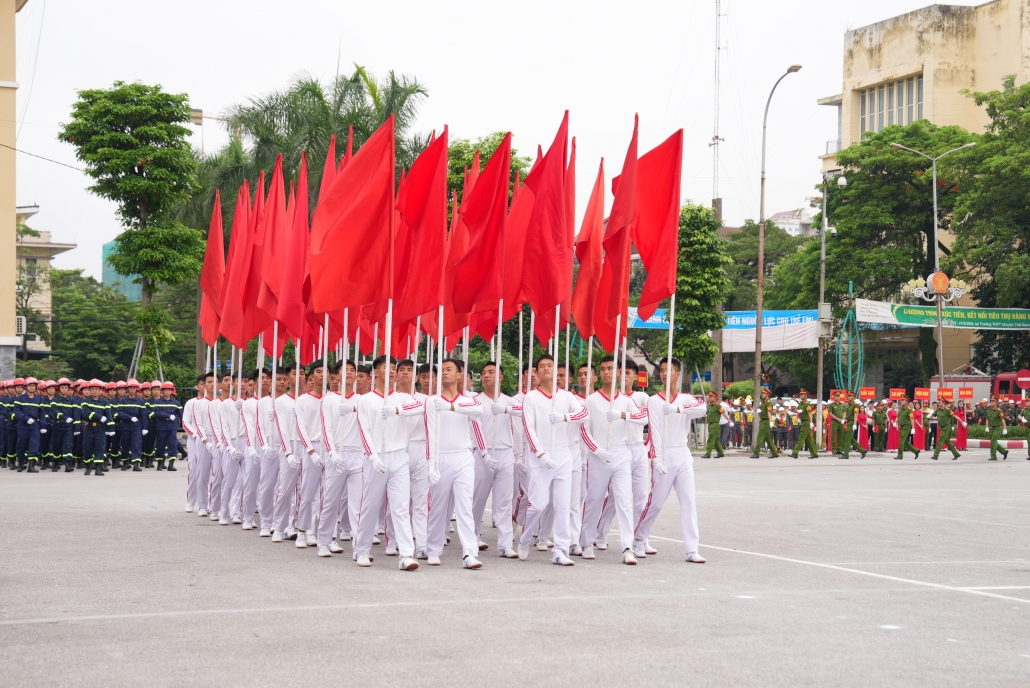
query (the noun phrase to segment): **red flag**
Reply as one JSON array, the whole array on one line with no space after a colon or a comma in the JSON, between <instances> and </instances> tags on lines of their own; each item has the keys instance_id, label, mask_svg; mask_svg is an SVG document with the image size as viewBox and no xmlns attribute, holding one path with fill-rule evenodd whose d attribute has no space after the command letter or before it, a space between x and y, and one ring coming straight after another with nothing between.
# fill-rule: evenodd
<instances>
[{"instance_id":1,"label":"red flag","mask_svg":"<svg viewBox=\"0 0 1030 688\"><path fill-rule=\"evenodd\" d=\"M643 320L651 318L660 302L675 293L678 262L678 240L683 139L682 129L639 159L636 186L636 220L633 232L633 240L647 273L638 308L638 316Z\"/></svg>"},{"instance_id":2,"label":"red flag","mask_svg":"<svg viewBox=\"0 0 1030 688\"><path fill-rule=\"evenodd\" d=\"M587 206L576 245L576 255L580 265L574 292L572 298L571 310L580 335L584 340L595 334L593 320L595 299L597 295L602 269L602 242L604 231L604 170L602 158L597 176Z\"/></svg>"},{"instance_id":3,"label":"red flag","mask_svg":"<svg viewBox=\"0 0 1030 688\"><path fill-rule=\"evenodd\" d=\"M626 331L631 250L631 237L636 211L637 165L637 141L638 117L635 116L634 132L625 159L620 181L613 180L615 197L602 244L605 251L605 255L595 308L594 322L595 334L606 351L614 351ZM620 331L617 336L614 328L618 315L622 315Z\"/></svg>"},{"instance_id":4,"label":"red flag","mask_svg":"<svg viewBox=\"0 0 1030 688\"><path fill-rule=\"evenodd\" d=\"M202 331L202 338L211 346L217 338L220 320L221 304L221 293L223 285L225 269L224 242L222 223L222 212L220 202L220 191L216 188L216 193L200 282L200 286L203 293L199 321Z\"/></svg>"},{"instance_id":5,"label":"red flag","mask_svg":"<svg viewBox=\"0 0 1030 688\"><path fill-rule=\"evenodd\" d=\"M444 335L447 336L462 330L467 326L469 321L468 314L459 314L455 312L452 297L455 278L455 265L464 254L467 249L469 238L468 228L460 218L460 212L455 193L454 201L452 205L452 221L448 241L448 255L445 267L444 304ZM468 182L464 194L470 193L475 177L467 178Z\"/></svg>"},{"instance_id":6,"label":"red flag","mask_svg":"<svg viewBox=\"0 0 1030 688\"><path fill-rule=\"evenodd\" d=\"M349 125L348 130L348 139L345 154L341 159L337 171L337 173L341 172L348 163L352 157L353 129L353 125Z\"/></svg>"},{"instance_id":7,"label":"red flag","mask_svg":"<svg viewBox=\"0 0 1030 688\"><path fill-rule=\"evenodd\" d=\"M262 283L261 267L265 254L265 235L268 228L266 199L262 182L256 191L255 210L251 217L249 239L244 259L245 269L240 288L243 313L243 327L237 335L239 341L229 340L239 348L245 348L248 341L256 336L272 324L272 317L257 305ZM278 192L283 192L281 183Z\"/></svg>"},{"instance_id":8,"label":"red flag","mask_svg":"<svg viewBox=\"0 0 1030 688\"><path fill-rule=\"evenodd\" d=\"M407 250L402 249L398 239L395 268L401 286L395 290L394 317L399 322L404 322L429 311L435 311L443 301L443 271L447 245L447 190L448 130L445 126L442 136L434 140L413 163L404 185L398 192L397 207L408 234Z\"/></svg>"},{"instance_id":9,"label":"red flag","mask_svg":"<svg viewBox=\"0 0 1030 688\"><path fill-rule=\"evenodd\" d=\"M325 196L320 199L313 218L309 254L312 305L318 313L377 302L392 296L391 272L395 167L394 115L390 115L386 122L365 144L337 177Z\"/></svg>"},{"instance_id":10,"label":"red flag","mask_svg":"<svg viewBox=\"0 0 1030 688\"><path fill-rule=\"evenodd\" d=\"M308 209L308 182L306 160L306 155L302 153L293 218L293 225L285 260L281 294L278 303L276 318L294 338L304 337L304 325L310 288L307 263L309 250ZM285 339L286 333L280 331L280 337Z\"/></svg>"},{"instance_id":11,"label":"red flag","mask_svg":"<svg viewBox=\"0 0 1030 688\"><path fill-rule=\"evenodd\" d=\"M550 323L550 335L554 330L554 311L570 290L571 282L568 230L567 224L565 178L568 159L568 112L566 112L556 136L546 155L536 164L526 179L526 187L534 193L535 201L526 239L524 264L532 268L523 272L522 287L528 301L538 316L538 322Z\"/></svg>"},{"instance_id":12,"label":"red flag","mask_svg":"<svg viewBox=\"0 0 1030 688\"><path fill-rule=\"evenodd\" d=\"M230 341L234 342L243 340L242 333L244 322L243 304L240 295L247 267L246 258L247 246L249 242L250 220L251 211L249 206L250 200L249 184L246 180L240 189L235 209L229 251L230 259L228 264L222 291L220 333ZM259 177L258 186L263 185L263 172Z\"/></svg>"},{"instance_id":13,"label":"red flag","mask_svg":"<svg viewBox=\"0 0 1030 688\"><path fill-rule=\"evenodd\" d=\"M335 152L335 147L336 137L333 133L328 147L327 154L320 183L319 195L319 199L323 198L335 180L337 174Z\"/></svg>"},{"instance_id":14,"label":"red flag","mask_svg":"<svg viewBox=\"0 0 1030 688\"><path fill-rule=\"evenodd\" d=\"M470 313L477 304L486 304L487 309L494 308L501 297L504 268L504 230L507 211L510 170L511 136L509 131L491 157L469 196L462 200L462 219L469 230L469 243L466 252L455 265L455 280L452 294L456 313Z\"/></svg>"},{"instance_id":15,"label":"red flag","mask_svg":"<svg viewBox=\"0 0 1030 688\"><path fill-rule=\"evenodd\" d=\"M274 320L277 312L277 305L281 290L286 257L289 248L290 236L282 170L282 154L278 155L274 170L263 220L263 243L260 270L261 281L257 301L258 307L265 311L269 319Z\"/></svg>"}]
</instances>

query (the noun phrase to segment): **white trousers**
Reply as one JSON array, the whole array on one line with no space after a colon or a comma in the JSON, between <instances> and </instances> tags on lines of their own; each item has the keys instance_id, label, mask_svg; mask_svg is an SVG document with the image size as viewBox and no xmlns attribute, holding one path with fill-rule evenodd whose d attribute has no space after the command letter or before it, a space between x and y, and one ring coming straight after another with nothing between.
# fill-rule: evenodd
<instances>
[{"instance_id":1,"label":"white trousers","mask_svg":"<svg viewBox=\"0 0 1030 688\"><path fill-rule=\"evenodd\" d=\"M682 536L684 540L685 553L689 554L698 550L699 536L692 454L686 446L667 447L666 458L668 470L665 475L655 472L654 484L636 529L635 539L641 541L647 540L656 519L671 491L675 489L679 501Z\"/></svg>"},{"instance_id":2,"label":"white trousers","mask_svg":"<svg viewBox=\"0 0 1030 688\"><path fill-rule=\"evenodd\" d=\"M195 467L195 475L193 480L195 493L196 503L198 510L209 510L211 502L211 496L210 485L211 481L212 453L201 440L196 439L196 454L198 458Z\"/></svg>"},{"instance_id":3,"label":"white trousers","mask_svg":"<svg viewBox=\"0 0 1030 688\"><path fill-rule=\"evenodd\" d=\"M318 515L320 502L319 498L324 469L316 464L313 458L302 447L302 455L300 485L300 497L297 521L298 530L306 532L314 530L315 526L315 520ZM320 444L315 450L324 463L324 447Z\"/></svg>"},{"instance_id":4,"label":"white trousers","mask_svg":"<svg viewBox=\"0 0 1030 688\"><path fill-rule=\"evenodd\" d=\"M190 435L187 439L187 493L186 498L187 504L196 505L198 498L198 488L199 482L197 477L200 460L200 453L203 449L202 443Z\"/></svg>"},{"instance_id":5,"label":"white trousers","mask_svg":"<svg viewBox=\"0 0 1030 688\"><path fill-rule=\"evenodd\" d=\"M476 538L481 541L482 524L487 498L491 499L492 519L497 531L497 549L511 549L513 544L512 499L515 464L513 450L509 448L498 448L493 456L497 461L496 469L492 471L487 467L478 454L475 458L475 477L472 512Z\"/></svg>"},{"instance_id":6,"label":"white trousers","mask_svg":"<svg viewBox=\"0 0 1030 688\"><path fill-rule=\"evenodd\" d=\"M513 502L512 515L513 521L518 523L524 529L525 522L526 510L528 505L529 489L529 472L517 466L515 470L515 475L513 491Z\"/></svg>"},{"instance_id":7,"label":"white trousers","mask_svg":"<svg viewBox=\"0 0 1030 688\"><path fill-rule=\"evenodd\" d=\"M221 446L216 446L211 452L211 465L209 479L209 508L212 513L220 513L222 500L223 464L226 460L226 455L227 451Z\"/></svg>"},{"instance_id":8,"label":"white trousers","mask_svg":"<svg viewBox=\"0 0 1030 688\"><path fill-rule=\"evenodd\" d=\"M574 452L573 461L573 470L571 476L570 519L570 543L580 543L583 520L584 494L584 476L583 463L578 452Z\"/></svg>"},{"instance_id":9,"label":"white trousers","mask_svg":"<svg viewBox=\"0 0 1030 688\"><path fill-rule=\"evenodd\" d=\"M631 455L631 472L633 511L633 524L637 524L645 505L652 486L649 467L650 461L647 457L642 443L627 444ZM598 530L598 541L606 539L610 529L615 513L614 500L608 499L605 503L601 516L600 526Z\"/></svg>"},{"instance_id":10,"label":"white trousers","mask_svg":"<svg viewBox=\"0 0 1030 688\"><path fill-rule=\"evenodd\" d=\"M620 552L632 547L635 522L632 517L632 489L631 468L632 460L628 446L624 445L612 445L610 450L613 456L611 464L607 464L596 455L590 454L587 460L587 492L584 509L584 523L580 543L586 545L593 544L598 541L601 517L606 501L613 503L618 522L621 546Z\"/></svg>"},{"instance_id":11,"label":"white trousers","mask_svg":"<svg viewBox=\"0 0 1030 688\"><path fill-rule=\"evenodd\" d=\"M536 456L529 457L529 500L524 528L520 538L520 544L527 544L539 529L543 513L549 506L553 506L554 551L568 555L570 543L570 525L572 465L574 459L568 447L555 447L550 455L556 466L551 469L545 468ZM542 536L546 534L540 531Z\"/></svg>"},{"instance_id":12,"label":"white trousers","mask_svg":"<svg viewBox=\"0 0 1030 688\"><path fill-rule=\"evenodd\" d=\"M440 469L440 480L429 488L429 511L427 553L431 556L442 556L453 506L458 534L462 549L463 556L476 556L479 550L473 522L472 507L475 469L474 464L475 460L470 449L464 449L459 451L441 452L439 456Z\"/></svg>"},{"instance_id":13,"label":"white trousers","mask_svg":"<svg viewBox=\"0 0 1030 688\"><path fill-rule=\"evenodd\" d=\"M340 531L350 533L353 540L356 536L359 518L363 488L363 466L365 462L364 454L359 449L351 450L344 449L346 485L340 506L339 517L341 525Z\"/></svg>"},{"instance_id":14,"label":"white trousers","mask_svg":"<svg viewBox=\"0 0 1030 688\"><path fill-rule=\"evenodd\" d=\"M278 481L281 451L273 451L271 457L266 457L262 450L260 459L261 465L257 496L257 510L259 515L261 528L272 530L274 523L274 509L277 485Z\"/></svg>"},{"instance_id":15,"label":"white trousers","mask_svg":"<svg viewBox=\"0 0 1030 688\"><path fill-rule=\"evenodd\" d=\"M232 518L239 515L238 503L233 501L233 494L240 471L241 463L245 458L241 456L240 461L234 461L228 448L222 448L223 455L221 477L221 505L220 516L227 518ZM237 441L231 440L234 447Z\"/></svg>"},{"instance_id":16,"label":"white trousers","mask_svg":"<svg viewBox=\"0 0 1030 688\"><path fill-rule=\"evenodd\" d=\"M242 501L243 522L253 521L255 514L258 510L258 497L263 465L262 456L258 448L258 458L257 462L245 455L242 460L244 462L245 476Z\"/></svg>"},{"instance_id":17,"label":"white trousers","mask_svg":"<svg viewBox=\"0 0 1030 688\"><path fill-rule=\"evenodd\" d=\"M293 522L298 509L298 486L300 475L300 468L295 469L290 466L284 452L278 452L280 456L279 473L274 504L274 514L273 529L277 532L285 534L289 530L293 530ZM292 447L295 454L300 446L298 442L294 442Z\"/></svg>"},{"instance_id":18,"label":"white trousers","mask_svg":"<svg viewBox=\"0 0 1030 688\"><path fill-rule=\"evenodd\" d=\"M348 478L353 471L348 470L349 465L355 464L359 467L356 471L360 480L360 466L363 456L358 449L344 449L341 456L344 460L344 467L340 470L329 460L324 468L320 497L318 524L316 533L318 544L327 546L332 542L345 498L347 491Z\"/></svg>"},{"instance_id":19,"label":"white trousers","mask_svg":"<svg viewBox=\"0 0 1030 688\"><path fill-rule=\"evenodd\" d=\"M411 557L414 553L414 548L408 512L410 497L410 474L408 454L405 450L385 452L381 457L387 468L386 473L378 473L367 459L363 461L362 474L363 484L356 536L354 542L354 552L356 556L369 553L377 529L379 514L385 503L394 520L398 552L401 557Z\"/></svg>"},{"instance_id":20,"label":"white trousers","mask_svg":"<svg viewBox=\"0 0 1030 688\"><path fill-rule=\"evenodd\" d=\"M429 494L429 461L426 451L426 443L422 441L409 442L410 495L410 512L411 524L416 550L426 549L428 536Z\"/></svg>"}]
</instances>

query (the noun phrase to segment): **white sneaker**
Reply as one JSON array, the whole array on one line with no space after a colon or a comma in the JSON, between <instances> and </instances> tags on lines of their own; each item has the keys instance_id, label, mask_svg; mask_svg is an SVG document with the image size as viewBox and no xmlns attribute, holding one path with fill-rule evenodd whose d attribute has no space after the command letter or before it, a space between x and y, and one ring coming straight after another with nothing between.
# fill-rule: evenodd
<instances>
[{"instance_id":1,"label":"white sneaker","mask_svg":"<svg viewBox=\"0 0 1030 688\"><path fill-rule=\"evenodd\" d=\"M255 529L255 525L252 521L247 521L242 524L242 530L251 530Z\"/></svg>"},{"instance_id":2,"label":"white sneaker","mask_svg":"<svg viewBox=\"0 0 1030 688\"><path fill-rule=\"evenodd\" d=\"M552 559L552 563L556 565L565 566L573 566L574 562L563 553L561 551L557 551L554 555Z\"/></svg>"},{"instance_id":3,"label":"white sneaker","mask_svg":"<svg viewBox=\"0 0 1030 688\"><path fill-rule=\"evenodd\" d=\"M342 553L345 551L343 547L338 544L336 540L333 540L328 546L328 548L331 553L338 554Z\"/></svg>"},{"instance_id":4,"label":"white sneaker","mask_svg":"<svg viewBox=\"0 0 1030 688\"><path fill-rule=\"evenodd\" d=\"M398 550L396 544L391 542L385 549L384 552L386 556L398 556Z\"/></svg>"},{"instance_id":5,"label":"white sneaker","mask_svg":"<svg viewBox=\"0 0 1030 688\"><path fill-rule=\"evenodd\" d=\"M441 566L440 556L428 556L427 562L429 566Z\"/></svg>"},{"instance_id":6,"label":"white sneaker","mask_svg":"<svg viewBox=\"0 0 1030 688\"><path fill-rule=\"evenodd\" d=\"M352 535L349 531L347 532L341 532L339 539L341 541L351 541L352 539Z\"/></svg>"},{"instance_id":7,"label":"white sneaker","mask_svg":"<svg viewBox=\"0 0 1030 688\"><path fill-rule=\"evenodd\" d=\"M276 530L272 536L271 542L275 543L279 543L283 542L283 534Z\"/></svg>"},{"instance_id":8,"label":"white sneaker","mask_svg":"<svg viewBox=\"0 0 1030 688\"><path fill-rule=\"evenodd\" d=\"M593 560L596 558L593 545L589 545L583 549L582 554L582 558L586 560Z\"/></svg>"},{"instance_id":9,"label":"white sneaker","mask_svg":"<svg viewBox=\"0 0 1030 688\"><path fill-rule=\"evenodd\" d=\"M608 546L608 540L606 534L601 540L596 543L596 549L601 551L605 551Z\"/></svg>"},{"instance_id":10,"label":"white sneaker","mask_svg":"<svg viewBox=\"0 0 1030 688\"><path fill-rule=\"evenodd\" d=\"M270 537L271 535L271 530L267 528L262 528L259 533L259 537Z\"/></svg>"},{"instance_id":11,"label":"white sneaker","mask_svg":"<svg viewBox=\"0 0 1030 688\"><path fill-rule=\"evenodd\" d=\"M199 517L204 517L209 515L209 511L206 509L201 509L197 512Z\"/></svg>"},{"instance_id":12,"label":"white sneaker","mask_svg":"<svg viewBox=\"0 0 1030 688\"><path fill-rule=\"evenodd\" d=\"M511 559L518 558L518 555L516 551L511 549L506 548L502 548L499 553L500 558L506 558Z\"/></svg>"},{"instance_id":13,"label":"white sneaker","mask_svg":"<svg viewBox=\"0 0 1030 688\"><path fill-rule=\"evenodd\" d=\"M623 563L629 565L637 565L637 560L633 553L630 549L626 549L623 553Z\"/></svg>"},{"instance_id":14,"label":"white sneaker","mask_svg":"<svg viewBox=\"0 0 1030 688\"><path fill-rule=\"evenodd\" d=\"M490 546L482 540L478 540L478 549L481 551L487 550Z\"/></svg>"},{"instance_id":15,"label":"white sneaker","mask_svg":"<svg viewBox=\"0 0 1030 688\"><path fill-rule=\"evenodd\" d=\"M378 523L376 531L376 535L385 535L385 530L383 525Z\"/></svg>"},{"instance_id":16,"label":"white sneaker","mask_svg":"<svg viewBox=\"0 0 1030 688\"><path fill-rule=\"evenodd\" d=\"M188 513L192 513L194 510L194 505L189 503L188 502L185 506L185 512Z\"/></svg>"},{"instance_id":17,"label":"white sneaker","mask_svg":"<svg viewBox=\"0 0 1030 688\"><path fill-rule=\"evenodd\" d=\"M530 551L528 543L522 543L520 542L518 546L517 553L518 558L524 561L528 559L529 551Z\"/></svg>"},{"instance_id":18,"label":"white sneaker","mask_svg":"<svg viewBox=\"0 0 1030 688\"><path fill-rule=\"evenodd\" d=\"M299 533L291 528L287 528L284 533L284 538L291 541L297 539Z\"/></svg>"},{"instance_id":19,"label":"white sneaker","mask_svg":"<svg viewBox=\"0 0 1030 688\"><path fill-rule=\"evenodd\" d=\"M541 552L545 552L548 550L547 539L538 539L536 545L536 550Z\"/></svg>"},{"instance_id":20,"label":"white sneaker","mask_svg":"<svg viewBox=\"0 0 1030 688\"><path fill-rule=\"evenodd\" d=\"M632 552L636 558L646 558L645 546L643 541L637 541L635 540L632 545Z\"/></svg>"},{"instance_id":21,"label":"white sneaker","mask_svg":"<svg viewBox=\"0 0 1030 688\"><path fill-rule=\"evenodd\" d=\"M702 564L706 562L706 559L704 558L696 552L691 552L686 557L686 561L692 563L697 563Z\"/></svg>"},{"instance_id":22,"label":"white sneaker","mask_svg":"<svg viewBox=\"0 0 1030 688\"><path fill-rule=\"evenodd\" d=\"M223 516L218 518L218 521L219 525L229 525L229 520L225 517Z\"/></svg>"},{"instance_id":23,"label":"white sneaker","mask_svg":"<svg viewBox=\"0 0 1030 688\"><path fill-rule=\"evenodd\" d=\"M416 554L416 559L420 560L424 560L428 559L427 550L423 549L419 549Z\"/></svg>"},{"instance_id":24,"label":"white sneaker","mask_svg":"<svg viewBox=\"0 0 1030 688\"><path fill-rule=\"evenodd\" d=\"M232 518L231 523L235 525L239 525L242 523L242 519L239 517L236 517Z\"/></svg>"},{"instance_id":25,"label":"white sneaker","mask_svg":"<svg viewBox=\"0 0 1030 688\"><path fill-rule=\"evenodd\" d=\"M219 513L211 512L209 516L210 520L213 521L221 521L221 517L220 517Z\"/></svg>"},{"instance_id":26,"label":"white sneaker","mask_svg":"<svg viewBox=\"0 0 1030 688\"><path fill-rule=\"evenodd\" d=\"M472 556L465 556L463 559L463 568L470 569L478 569L482 567L481 563L476 557Z\"/></svg>"},{"instance_id":27,"label":"white sneaker","mask_svg":"<svg viewBox=\"0 0 1030 688\"><path fill-rule=\"evenodd\" d=\"M309 547L318 547L317 534L313 531L308 531L307 536L306 545Z\"/></svg>"},{"instance_id":28,"label":"white sneaker","mask_svg":"<svg viewBox=\"0 0 1030 688\"><path fill-rule=\"evenodd\" d=\"M299 549L308 547L307 540L303 532L299 532L296 537L295 547Z\"/></svg>"},{"instance_id":29,"label":"white sneaker","mask_svg":"<svg viewBox=\"0 0 1030 688\"><path fill-rule=\"evenodd\" d=\"M577 544L573 544L570 548L569 552L570 556L582 556L583 550L581 546Z\"/></svg>"},{"instance_id":30,"label":"white sneaker","mask_svg":"<svg viewBox=\"0 0 1030 688\"><path fill-rule=\"evenodd\" d=\"M320 557L331 557L330 549L328 545L319 545L317 551L317 555Z\"/></svg>"},{"instance_id":31,"label":"white sneaker","mask_svg":"<svg viewBox=\"0 0 1030 688\"><path fill-rule=\"evenodd\" d=\"M659 551L652 546L651 546L648 540L644 540L644 550L647 555L656 555Z\"/></svg>"},{"instance_id":32,"label":"white sneaker","mask_svg":"<svg viewBox=\"0 0 1030 688\"><path fill-rule=\"evenodd\" d=\"M374 536L372 542L373 545L377 545L381 544L381 540L378 536Z\"/></svg>"},{"instance_id":33,"label":"white sneaker","mask_svg":"<svg viewBox=\"0 0 1030 688\"><path fill-rule=\"evenodd\" d=\"M419 566L417 562L414 558L408 557L402 557L399 564L399 569L403 571L412 571L417 570Z\"/></svg>"},{"instance_id":34,"label":"white sneaker","mask_svg":"<svg viewBox=\"0 0 1030 688\"><path fill-rule=\"evenodd\" d=\"M357 557L357 564L361 567L369 567L372 565L371 560L368 554L362 554Z\"/></svg>"}]
</instances>

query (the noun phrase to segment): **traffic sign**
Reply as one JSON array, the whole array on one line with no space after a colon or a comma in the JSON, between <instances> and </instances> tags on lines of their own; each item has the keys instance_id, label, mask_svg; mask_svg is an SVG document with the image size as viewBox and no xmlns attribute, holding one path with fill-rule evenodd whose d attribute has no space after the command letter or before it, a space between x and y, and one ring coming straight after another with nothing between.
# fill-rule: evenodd
<instances>
[{"instance_id":1,"label":"traffic sign","mask_svg":"<svg viewBox=\"0 0 1030 688\"><path fill-rule=\"evenodd\" d=\"M1030 370L1026 369L1022 369L1017 373L1017 377L1016 382L1017 386L1025 390L1030 388Z\"/></svg>"}]
</instances>

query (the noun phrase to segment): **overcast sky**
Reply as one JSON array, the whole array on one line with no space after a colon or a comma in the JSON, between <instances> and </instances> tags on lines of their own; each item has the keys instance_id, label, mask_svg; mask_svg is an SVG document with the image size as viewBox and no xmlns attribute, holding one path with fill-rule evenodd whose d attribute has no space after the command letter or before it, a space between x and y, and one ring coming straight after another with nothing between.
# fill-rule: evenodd
<instances>
[{"instance_id":1,"label":"overcast sky","mask_svg":"<svg viewBox=\"0 0 1030 688\"><path fill-rule=\"evenodd\" d=\"M67 120L78 89L108 87L116 80L161 84L167 91L188 93L191 105L217 116L230 105L284 86L302 72L326 79L359 63L380 76L390 70L415 76L430 90L416 127L426 131L449 124L452 137L473 138L499 129L514 132L514 145L523 155L551 142L566 108L578 146L577 227L603 155L608 179L620 172L636 111L640 116L640 155L681 127L685 129L682 198L709 204L713 193L712 154L715 33L715 0L498 2L486 0L464 2L311 0L234 2L30 0L17 19L19 149L77 166L72 147L56 140L60 123ZM758 217L762 109L773 82L794 62L804 66L779 86L769 114L766 214L806 207L820 173L819 156L837 135L836 108L815 105L818 98L841 92L843 32L931 4L925 0L801 1L723 0L720 193L728 226ZM120 232L112 204L87 192L88 178L81 172L19 154L17 204L41 206L29 225L79 246L56 259L53 265L101 276L101 246ZM217 122L205 123L202 142L209 151L228 140ZM201 129L195 126L194 145L201 146Z\"/></svg>"}]
</instances>

